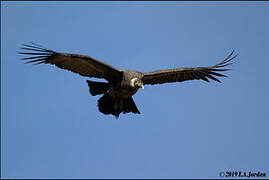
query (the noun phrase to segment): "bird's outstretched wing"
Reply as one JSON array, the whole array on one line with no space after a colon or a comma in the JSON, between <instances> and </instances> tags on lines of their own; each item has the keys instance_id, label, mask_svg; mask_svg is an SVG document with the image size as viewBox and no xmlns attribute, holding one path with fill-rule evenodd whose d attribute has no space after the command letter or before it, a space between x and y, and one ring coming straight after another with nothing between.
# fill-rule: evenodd
<instances>
[{"instance_id":1,"label":"bird's outstretched wing","mask_svg":"<svg viewBox=\"0 0 269 180\"><path fill-rule=\"evenodd\" d=\"M209 82L208 78L214 80L218 82L222 82L215 77L213 76L226 77L226 76L217 72L222 71L226 71L231 69L220 69L222 68L229 65L233 63L234 62L230 62L239 54L235 55L233 50L223 61L213 66L205 67L180 68L175 69L159 70L151 72L145 73L142 74L144 75L142 79L142 80L144 84L149 84L153 85L156 84L160 84L172 82L180 82L190 80L203 80L207 82Z\"/></svg>"},{"instance_id":2,"label":"bird's outstretched wing","mask_svg":"<svg viewBox=\"0 0 269 180\"><path fill-rule=\"evenodd\" d=\"M109 81L117 81L117 79L121 77L122 72L119 70L109 65L99 61L91 57L83 55L73 54L69 54L56 52L42 47L41 46L34 43L31 43L31 45L25 44L23 48L20 49L31 51L34 51L32 52L20 52L19 54L29 55L32 57L27 57L22 60L27 60L26 63L43 64L52 64L62 69L65 69L81 75L84 76L88 77L103 78Z\"/></svg>"}]
</instances>

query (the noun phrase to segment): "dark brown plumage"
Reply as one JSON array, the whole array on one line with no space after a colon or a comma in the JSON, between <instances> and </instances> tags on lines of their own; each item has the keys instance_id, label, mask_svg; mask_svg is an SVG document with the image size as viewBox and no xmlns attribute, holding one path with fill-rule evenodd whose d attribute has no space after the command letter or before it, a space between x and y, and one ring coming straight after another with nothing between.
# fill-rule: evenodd
<instances>
[{"instance_id":1,"label":"dark brown plumage","mask_svg":"<svg viewBox=\"0 0 269 180\"><path fill-rule=\"evenodd\" d=\"M216 77L227 77L219 72L226 71L231 69L223 69L223 67L230 65L236 56L233 51L221 62L213 66L205 67L180 68L174 69L161 70L145 73L134 71L122 71L100 61L88 56L73 54L60 53L44 48L39 45L33 43L30 45L24 45L23 49L35 52L22 52L19 54L30 55L32 56L30 57L23 58L23 60L27 60L26 63L43 64L53 64L60 68L68 70L86 77L104 78L108 82L98 82L87 80L89 88L90 94L94 96L104 94L98 101L98 107L99 111L105 114L111 114L118 117L120 113L127 113L131 112L141 114L133 101L132 97L140 87L144 89L144 85L150 85L184 81L191 80L203 80L207 82L211 79L220 83L220 80Z\"/></svg>"}]
</instances>

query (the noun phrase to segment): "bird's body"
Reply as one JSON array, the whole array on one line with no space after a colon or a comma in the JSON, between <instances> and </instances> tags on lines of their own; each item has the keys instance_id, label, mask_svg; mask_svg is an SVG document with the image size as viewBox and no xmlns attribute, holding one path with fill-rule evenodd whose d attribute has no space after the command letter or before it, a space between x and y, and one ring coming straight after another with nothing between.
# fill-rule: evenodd
<instances>
[{"instance_id":1,"label":"bird's body","mask_svg":"<svg viewBox=\"0 0 269 180\"><path fill-rule=\"evenodd\" d=\"M140 113L135 104L132 98L133 95L138 91L139 87L140 86L135 86L135 81L136 81L143 76L140 72L125 70L127 71L121 71L121 77L120 81L114 83L108 84L110 83L104 83L89 81L90 80L87 81L89 86L90 92L92 95L103 94L105 95L99 99L98 103L99 111L100 111L105 114L112 114L118 117L121 112L125 113L130 112L136 113ZM95 91L97 93L91 93L91 91Z\"/></svg>"},{"instance_id":2,"label":"bird's body","mask_svg":"<svg viewBox=\"0 0 269 180\"><path fill-rule=\"evenodd\" d=\"M220 63L213 66L205 67L181 68L155 71L147 73L143 73L136 71L124 70L126 71L119 70L109 65L88 56L60 53L46 49L33 43L33 45L24 45L24 50L36 51L34 52L23 52L19 54L34 55L31 57L24 58L24 60L32 60L25 63L48 64L53 64L60 68L72 71L86 77L104 78L108 82L98 82L87 80L89 88L90 94L94 96L97 95L103 95L98 101L98 107L99 111L105 114L111 114L118 117L120 113L127 113L131 112L140 114L140 113L134 102L132 97L138 90L140 88L144 89L144 85L150 85L184 81L189 80L200 79L209 82L208 78L218 82L221 82L214 76L225 77L225 75L219 73L218 71L225 71L230 69L220 69L230 64L230 61L238 55L232 56L233 52Z\"/></svg>"}]
</instances>

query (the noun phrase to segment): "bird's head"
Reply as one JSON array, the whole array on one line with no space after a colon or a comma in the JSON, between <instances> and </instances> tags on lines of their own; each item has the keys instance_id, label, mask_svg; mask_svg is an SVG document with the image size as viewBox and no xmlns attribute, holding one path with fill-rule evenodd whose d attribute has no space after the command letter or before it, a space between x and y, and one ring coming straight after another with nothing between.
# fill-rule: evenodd
<instances>
[{"instance_id":1,"label":"bird's head","mask_svg":"<svg viewBox=\"0 0 269 180\"><path fill-rule=\"evenodd\" d=\"M131 87L136 88L140 88L144 89L144 85L141 79L137 78L133 78L133 80L132 78L130 83Z\"/></svg>"}]
</instances>

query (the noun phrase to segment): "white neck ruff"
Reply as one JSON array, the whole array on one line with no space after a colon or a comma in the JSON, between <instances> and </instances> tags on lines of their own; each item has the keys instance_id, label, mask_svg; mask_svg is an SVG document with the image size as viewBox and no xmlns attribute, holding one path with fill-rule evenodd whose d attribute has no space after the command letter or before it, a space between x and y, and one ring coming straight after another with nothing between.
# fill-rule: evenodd
<instances>
[{"instance_id":1,"label":"white neck ruff","mask_svg":"<svg viewBox=\"0 0 269 180\"><path fill-rule=\"evenodd\" d=\"M135 87L134 84L136 80L137 82L138 78L133 78L132 80L131 78L130 85L133 87Z\"/></svg>"}]
</instances>

